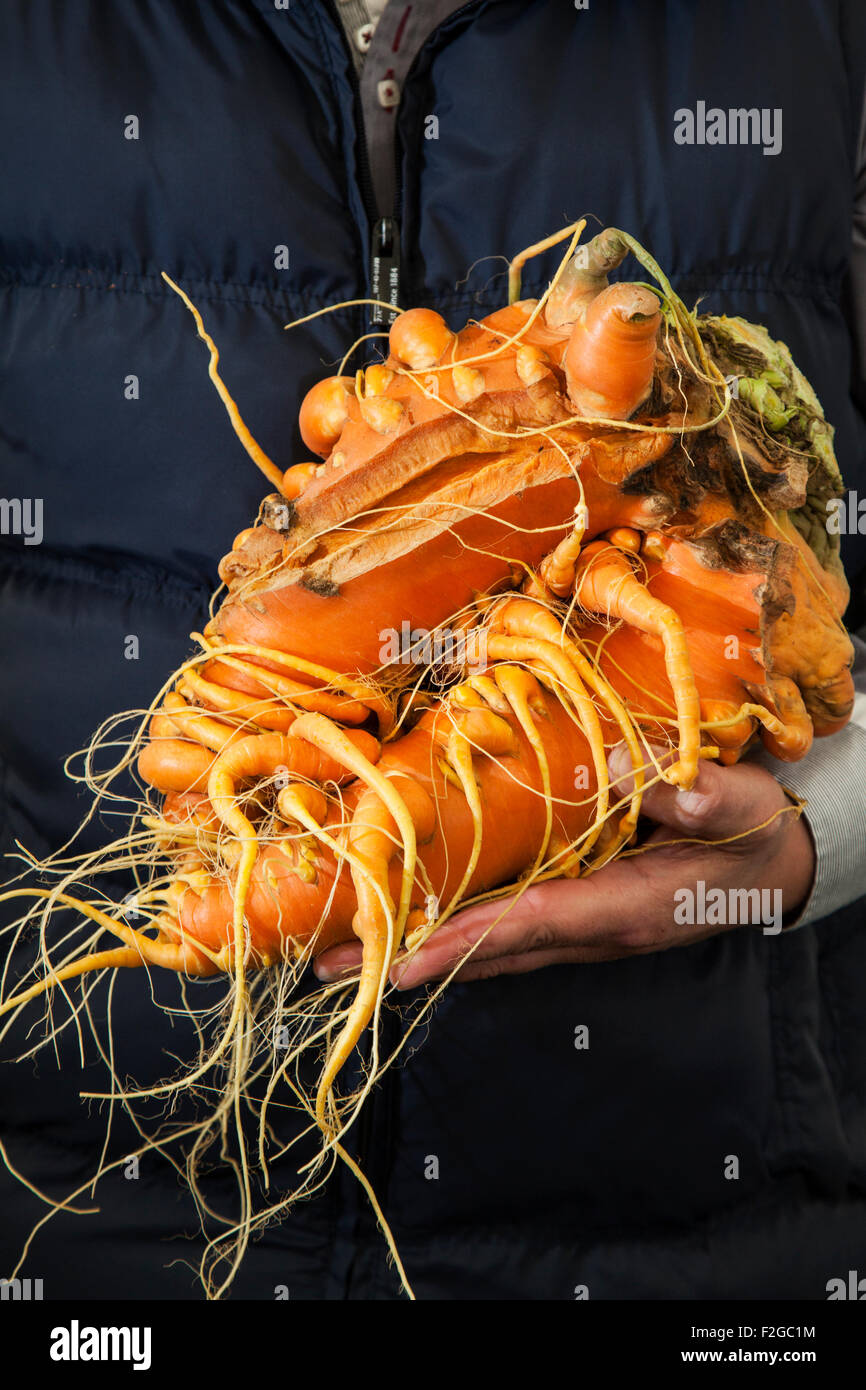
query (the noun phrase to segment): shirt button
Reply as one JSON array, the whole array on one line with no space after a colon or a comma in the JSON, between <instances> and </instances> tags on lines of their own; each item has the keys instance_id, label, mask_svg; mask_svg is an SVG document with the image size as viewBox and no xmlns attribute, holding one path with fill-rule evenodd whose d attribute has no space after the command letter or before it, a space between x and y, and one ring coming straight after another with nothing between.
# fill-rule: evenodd
<instances>
[{"instance_id":1,"label":"shirt button","mask_svg":"<svg viewBox=\"0 0 866 1390\"><path fill-rule=\"evenodd\" d=\"M375 28L374 24L368 22L355 30L354 37L355 44L358 49L363 55L369 50Z\"/></svg>"},{"instance_id":2,"label":"shirt button","mask_svg":"<svg viewBox=\"0 0 866 1390\"><path fill-rule=\"evenodd\" d=\"M382 107L387 109L395 106L399 103L400 97L400 91L399 84L392 78L388 78L378 82L377 87L377 91L379 102Z\"/></svg>"}]
</instances>

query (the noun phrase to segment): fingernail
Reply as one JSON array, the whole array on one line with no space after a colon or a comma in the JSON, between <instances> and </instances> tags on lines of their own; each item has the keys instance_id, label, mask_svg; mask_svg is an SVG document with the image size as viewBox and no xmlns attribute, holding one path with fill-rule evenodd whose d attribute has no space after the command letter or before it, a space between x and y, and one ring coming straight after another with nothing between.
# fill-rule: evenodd
<instances>
[{"instance_id":1,"label":"fingernail","mask_svg":"<svg viewBox=\"0 0 866 1390\"><path fill-rule=\"evenodd\" d=\"M607 761L609 774L612 784L619 787L621 794L627 794L633 783L633 764L628 748L623 744L618 744L609 752Z\"/></svg>"},{"instance_id":2,"label":"fingernail","mask_svg":"<svg viewBox=\"0 0 866 1390\"><path fill-rule=\"evenodd\" d=\"M684 791L680 789L677 793L677 802L680 810L691 816L699 816L705 807L707 800L705 795L694 790Z\"/></svg>"},{"instance_id":3,"label":"fingernail","mask_svg":"<svg viewBox=\"0 0 866 1390\"><path fill-rule=\"evenodd\" d=\"M399 990L405 989L413 987L413 983L411 979L413 972L413 966L417 967L417 963L413 960L400 963L395 963L392 967L390 974L390 978L393 985Z\"/></svg>"},{"instance_id":4,"label":"fingernail","mask_svg":"<svg viewBox=\"0 0 866 1390\"><path fill-rule=\"evenodd\" d=\"M624 743L619 743L610 750L608 756L608 767L611 774L617 776L621 773L631 769L632 763L628 748Z\"/></svg>"}]
</instances>

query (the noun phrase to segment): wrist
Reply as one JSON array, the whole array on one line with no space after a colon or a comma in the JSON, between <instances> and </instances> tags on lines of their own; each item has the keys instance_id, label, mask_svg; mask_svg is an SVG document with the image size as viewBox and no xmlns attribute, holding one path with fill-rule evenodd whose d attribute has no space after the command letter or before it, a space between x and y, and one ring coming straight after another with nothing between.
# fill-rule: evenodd
<instances>
[{"instance_id":1,"label":"wrist","mask_svg":"<svg viewBox=\"0 0 866 1390\"><path fill-rule=\"evenodd\" d=\"M783 895L783 930L794 926L802 915L814 889L817 869L817 852L815 843L805 815L801 811L795 816L791 814L782 856L777 871Z\"/></svg>"}]
</instances>

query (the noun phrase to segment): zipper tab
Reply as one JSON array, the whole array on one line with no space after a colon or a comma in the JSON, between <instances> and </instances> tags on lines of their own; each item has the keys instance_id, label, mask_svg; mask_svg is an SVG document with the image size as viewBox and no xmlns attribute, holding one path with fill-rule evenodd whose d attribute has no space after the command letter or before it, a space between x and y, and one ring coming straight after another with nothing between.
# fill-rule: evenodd
<instances>
[{"instance_id":1,"label":"zipper tab","mask_svg":"<svg viewBox=\"0 0 866 1390\"><path fill-rule=\"evenodd\" d=\"M400 291L400 248L399 227L395 217L379 218L373 225L371 241L372 245L370 275L371 297L396 307L391 311L379 305L369 305L370 330L388 329L396 317Z\"/></svg>"}]
</instances>

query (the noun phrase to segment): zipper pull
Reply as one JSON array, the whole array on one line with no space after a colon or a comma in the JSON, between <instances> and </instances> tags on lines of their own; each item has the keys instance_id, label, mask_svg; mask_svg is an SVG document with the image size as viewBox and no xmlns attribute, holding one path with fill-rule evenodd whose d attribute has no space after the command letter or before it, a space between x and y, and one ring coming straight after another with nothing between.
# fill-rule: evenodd
<instances>
[{"instance_id":1,"label":"zipper pull","mask_svg":"<svg viewBox=\"0 0 866 1390\"><path fill-rule=\"evenodd\" d=\"M371 240L372 244L370 277L371 297L394 306L394 310L390 311L380 305L369 305L370 330L387 330L397 316L400 288L400 249L399 226L395 218L382 218L373 224Z\"/></svg>"}]
</instances>

